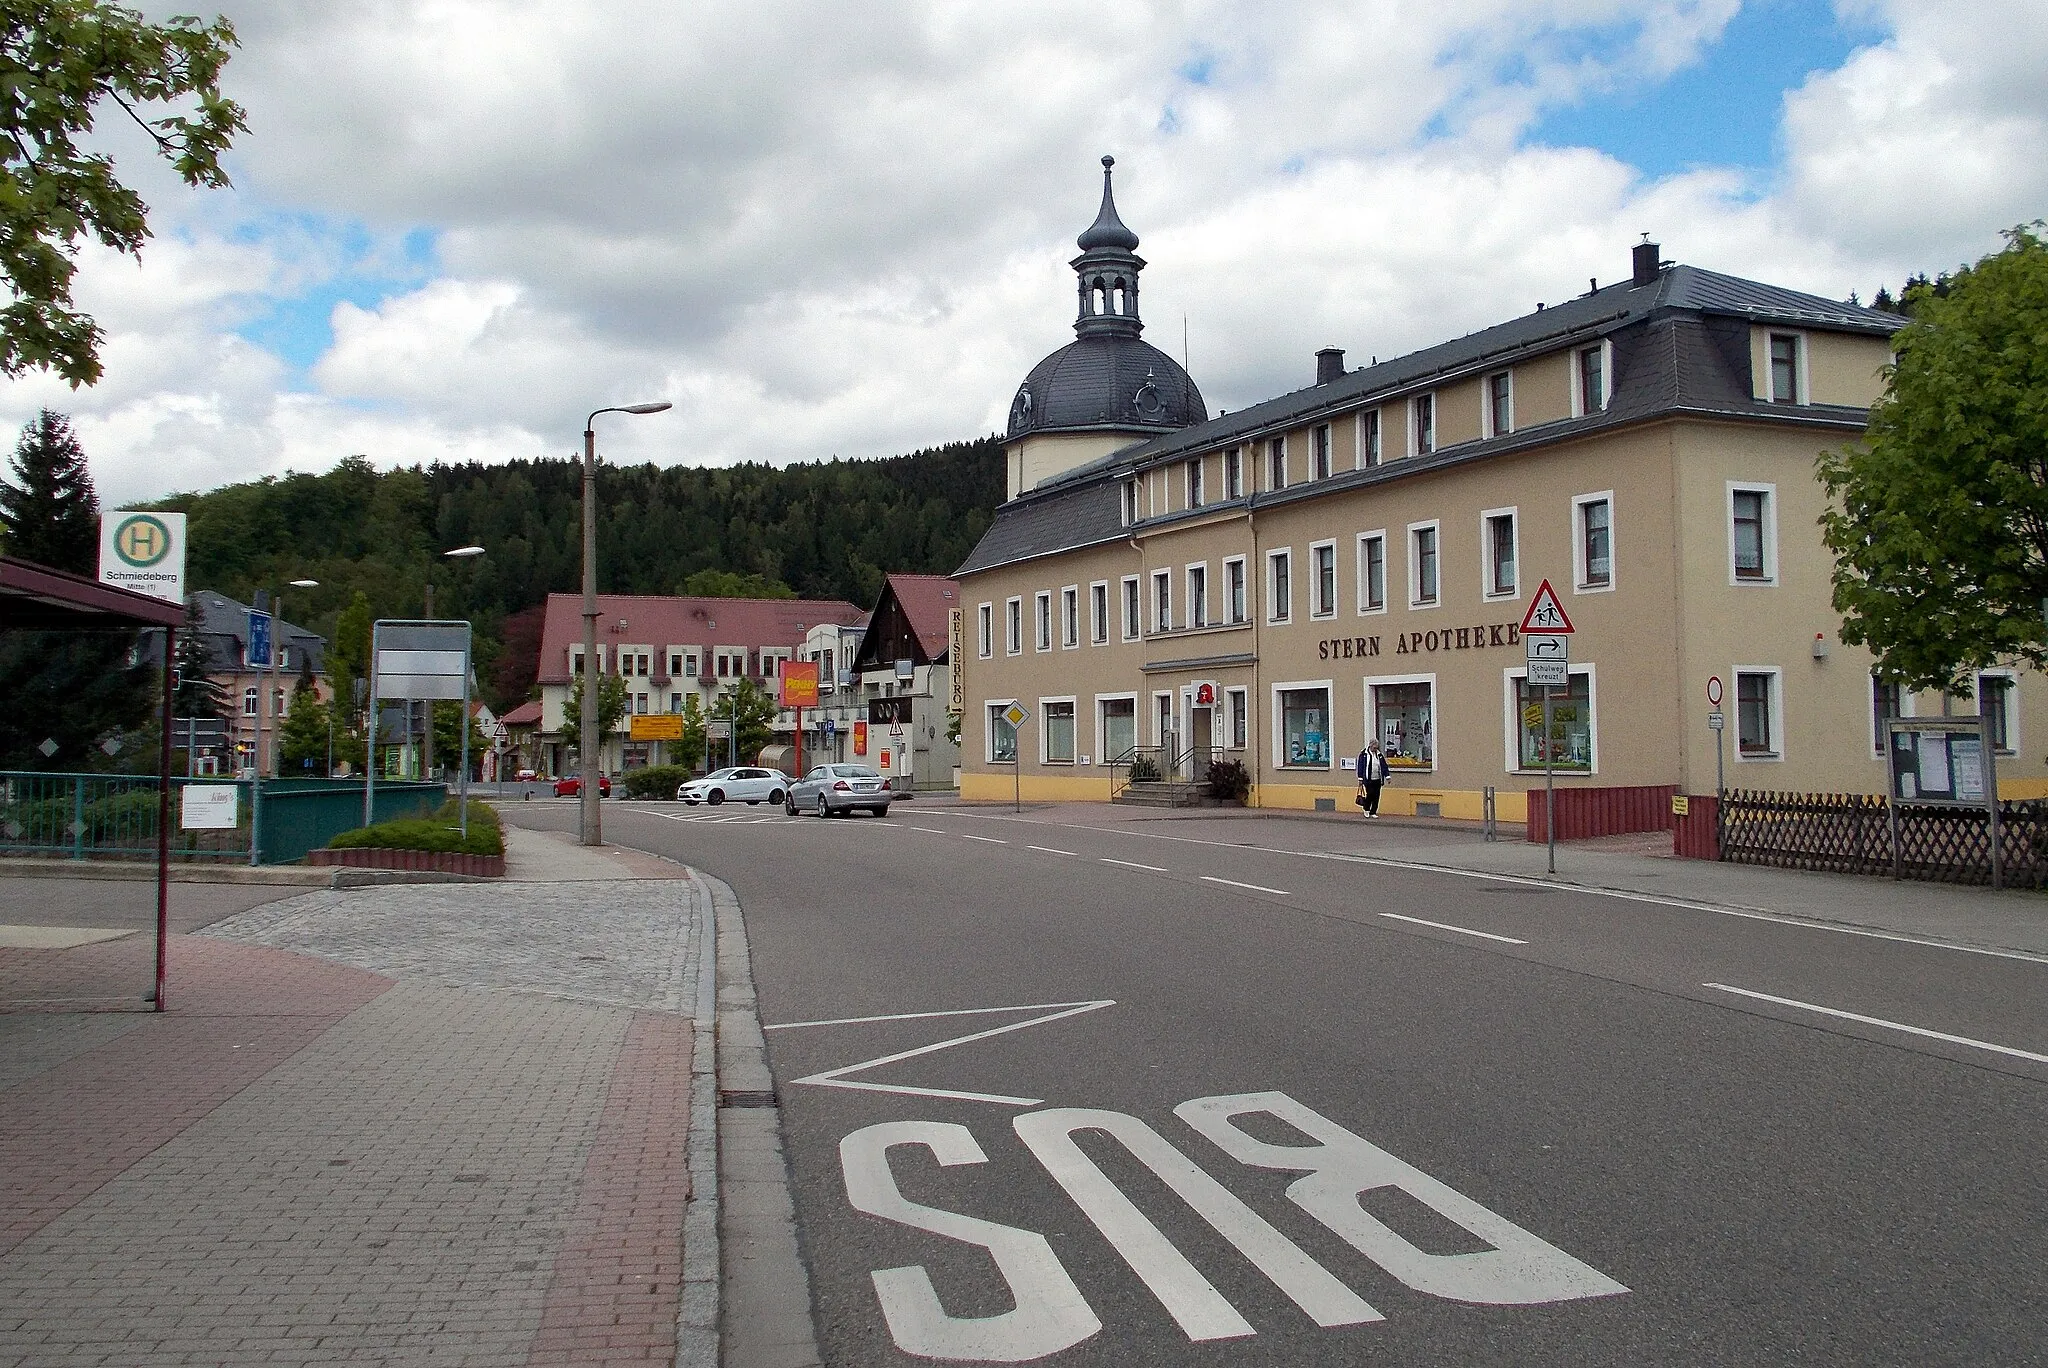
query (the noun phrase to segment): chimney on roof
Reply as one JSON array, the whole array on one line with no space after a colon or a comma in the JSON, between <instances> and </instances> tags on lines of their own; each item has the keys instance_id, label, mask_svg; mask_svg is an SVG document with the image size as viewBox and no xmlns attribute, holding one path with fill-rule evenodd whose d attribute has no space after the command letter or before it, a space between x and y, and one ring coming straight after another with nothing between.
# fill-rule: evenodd
<instances>
[{"instance_id":1,"label":"chimney on roof","mask_svg":"<svg viewBox=\"0 0 2048 1368\"><path fill-rule=\"evenodd\" d=\"M1342 348L1327 347L1316 351L1316 386L1325 385L1342 377L1344 373L1344 352Z\"/></svg>"},{"instance_id":2,"label":"chimney on roof","mask_svg":"<svg viewBox=\"0 0 2048 1368\"><path fill-rule=\"evenodd\" d=\"M1660 273L1660 245L1650 241L1646 232L1644 240L1633 247L1633 274L1632 285L1637 288L1655 283Z\"/></svg>"}]
</instances>

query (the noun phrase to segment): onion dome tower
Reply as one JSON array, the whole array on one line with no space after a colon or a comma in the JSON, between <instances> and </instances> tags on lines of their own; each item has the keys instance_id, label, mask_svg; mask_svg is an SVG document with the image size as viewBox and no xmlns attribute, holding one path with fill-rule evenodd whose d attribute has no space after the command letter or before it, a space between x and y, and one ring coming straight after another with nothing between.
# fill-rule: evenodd
<instances>
[{"instance_id":1,"label":"onion dome tower","mask_svg":"<svg viewBox=\"0 0 2048 1368\"><path fill-rule=\"evenodd\" d=\"M1135 253L1140 239L1121 220L1114 205L1111 180L1114 158L1105 155L1102 200L1095 220L1076 240L1081 252L1070 263L1077 276L1078 311L1074 340L1034 366L1012 400L1006 437L1011 498L1054 475L1151 436L1204 421L1208 415L1200 393L1179 362L1143 340L1139 309L1139 276L1146 263Z\"/></svg>"}]
</instances>

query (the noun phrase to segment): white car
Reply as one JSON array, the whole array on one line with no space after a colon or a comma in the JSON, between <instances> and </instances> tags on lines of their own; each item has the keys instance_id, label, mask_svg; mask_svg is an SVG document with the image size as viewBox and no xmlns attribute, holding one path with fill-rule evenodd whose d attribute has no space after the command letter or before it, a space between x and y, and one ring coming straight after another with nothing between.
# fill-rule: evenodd
<instances>
[{"instance_id":1,"label":"white car","mask_svg":"<svg viewBox=\"0 0 2048 1368\"><path fill-rule=\"evenodd\" d=\"M718 805L730 800L756 804L764 802L780 805L784 800L788 784L786 776L775 770L745 766L726 768L686 782L677 789L676 800L691 805L699 803Z\"/></svg>"}]
</instances>

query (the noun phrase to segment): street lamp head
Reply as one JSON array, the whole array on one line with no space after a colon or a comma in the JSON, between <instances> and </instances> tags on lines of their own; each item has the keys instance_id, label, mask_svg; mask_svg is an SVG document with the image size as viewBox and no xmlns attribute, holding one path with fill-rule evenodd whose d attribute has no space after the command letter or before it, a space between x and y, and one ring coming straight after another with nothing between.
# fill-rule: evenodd
<instances>
[{"instance_id":1,"label":"street lamp head","mask_svg":"<svg viewBox=\"0 0 2048 1368\"><path fill-rule=\"evenodd\" d=\"M442 554L447 558L471 558L485 554L485 548L479 545L470 545L449 550Z\"/></svg>"},{"instance_id":2,"label":"street lamp head","mask_svg":"<svg viewBox=\"0 0 2048 1368\"><path fill-rule=\"evenodd\" d=\"M629 414L644 415L669 410L673 405L668 401L657 401L626 406L618 410Z\"/></svg>"},{"instance_id":3,"label":"street lamp head","mask_svg":"<svg viewBox=\"0 0 2048 1368\"><path fill-rule=\"evenodd\" d=\"M297 579L289 582L293 587L304 588L319 587L319 581L312 579Z\"/></svg>"}]
</instances>

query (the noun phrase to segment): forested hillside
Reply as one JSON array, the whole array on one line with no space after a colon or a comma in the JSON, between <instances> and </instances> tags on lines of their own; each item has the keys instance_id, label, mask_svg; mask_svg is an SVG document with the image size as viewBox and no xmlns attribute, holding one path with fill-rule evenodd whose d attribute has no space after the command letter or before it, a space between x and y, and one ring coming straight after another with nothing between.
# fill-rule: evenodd
<instances>
[{"instance_id":1,"label":"forested hillside","mask_svg":"<svg viewBox=\"0 0 2048 1368\"><path fill-rule=\"evenodd\" d=\"M476 623L487 696L496 706L517 703L531 680L536 621L506 621L554 593L580 590L580 463L564 459L376 471L364 458L350 457L327 474L285 476L167 500L151 506L189 514L188 584L247 600L256 588L283 589L288 618L331 637L336 617L360 589L374 617L418 616L431 581L437 616L468 616ZM669 594L695 571L720 570L781 582L799 595L873 604L886 571L948 573L965 559L1003 495L1001 445L992 437L888 459L709 469L599 466L599 584L604 593ZM443 560L442 551L480 544L487 554L464 562ZM282 588L300 578L320 581L316 589Z\"/></svg>"}]
</instances>

